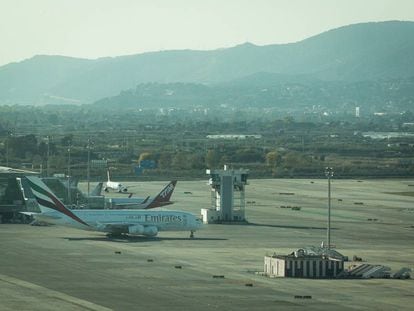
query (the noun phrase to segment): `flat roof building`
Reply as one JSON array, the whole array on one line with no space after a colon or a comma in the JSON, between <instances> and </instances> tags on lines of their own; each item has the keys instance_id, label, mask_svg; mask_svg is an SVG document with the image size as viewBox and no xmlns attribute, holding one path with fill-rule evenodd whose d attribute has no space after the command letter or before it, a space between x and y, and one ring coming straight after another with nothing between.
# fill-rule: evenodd
<instances>
[{"instance_id":1,"label":"flat roof building","mask_svg":"<svg viewBox=\"0 0 414 311\"><path fill-rule=\"evenodd\" d=\"M300 249L288 255L278 255L274 254L270 256L266 255L264 258L264 274L271 277L288 277L311 278L335 278L342 274L344 270L344 260L346 257L342 256L332 257L328 254L310 254L303 249Z\"/></svg>"}]
</instances>

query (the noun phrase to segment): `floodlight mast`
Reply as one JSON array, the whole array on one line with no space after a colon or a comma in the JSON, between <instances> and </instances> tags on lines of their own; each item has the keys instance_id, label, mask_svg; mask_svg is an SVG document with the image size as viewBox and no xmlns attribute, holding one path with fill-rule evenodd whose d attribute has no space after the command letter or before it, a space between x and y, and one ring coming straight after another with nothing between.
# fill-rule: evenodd
<instances>
[{"instance_id":1,"label":"floodlight mast","mask_svg":"<svg viewBox=\"0 0 414 311\"><path fill-rule=\"evenodd\" d=\"M331 247L331 237L330 233L331 229L331 178L333 177L334 173L333 168L331 167L326 167L325 170L325 175L328 179L328 214L327 233L327 248L330 249Z\"/></svg>"},{"instance_id":2,"label":"floodlight mast","mask_svg":"<svg viewBox=\"0 0 414 311\"><path fill-rule=\"evenodd\" d=\"M47 139L47 161L46 166L47 164L46 171L46 177L49 177L49 171L50 165L49 165L50 149L50 137L48 134Z\"/></svg>"},{"instance_id":3,"label":"floodlight mast","mask_svg":"<svg viewBox=\"0 0 414 311\"><path fill-rule=\"evenodd\" d=\"M90 138L88 138L87 151L87 187L88 199L90 195L90 152L91 142Z\"/></svg>"},{"instance_id":4,"label":"floodlight mast","mask_svg":"<svg viewBox=\"0 0 414 311\"><path fill-rule=\"evenodd\" d=\"M70 185L71 179L71 173L70 169L71 161L71 145L69 142L68 147L68 182L68 204L71 205L71 183Z\"/></svg>"}]
</instances>

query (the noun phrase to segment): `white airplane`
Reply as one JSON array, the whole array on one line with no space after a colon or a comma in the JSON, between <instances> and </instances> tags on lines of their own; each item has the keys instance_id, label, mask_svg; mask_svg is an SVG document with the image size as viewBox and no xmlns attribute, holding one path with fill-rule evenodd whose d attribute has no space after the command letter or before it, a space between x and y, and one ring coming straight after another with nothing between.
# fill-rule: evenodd
<instances>
[{"instance_id":1,"label":"white airplane","mask_svg":"<svg viewBox=\"0 0 414 311\"><path fill-rule=\"evenodd\" d=\"M22 212L27 215L32 215L36 220L44 222L67 226L92 231L96 231L105 232L114 235L128 234L133 235L156 236L159 231L190 231L190 237L194 237L194 232L202 226L201 220L190 213L178 211L159 211L137 210L71 210L66 207L40 179L36 177L26 176L29 186L42 213Z\"/></svg>"},{"instance_id":2,"label":"white airplane","mask_svg":"<svg viewBox=\"0 0 414 311\"><path fill-rule=\"evenodd\" d=\"M118 182L114 182L110 180L110 173L108 169L107 171L107 175L108 179L105 185L104 190L105 192L109 192L109 189L115 190L120 193L124 193L128 192L128 188L120 183Z\"/></svg>"}]
</instances>

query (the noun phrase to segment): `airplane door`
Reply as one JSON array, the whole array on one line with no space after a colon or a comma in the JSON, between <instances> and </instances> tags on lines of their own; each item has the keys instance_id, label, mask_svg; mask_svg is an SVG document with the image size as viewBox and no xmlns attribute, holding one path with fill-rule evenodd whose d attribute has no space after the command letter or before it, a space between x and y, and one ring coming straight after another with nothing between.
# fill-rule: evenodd
<instances>
[{"instance_id":1,"label":"airplane door","mask_svg":"<svg viewBox=\"0 0 414 311\"><path fill-rule=\"evenodd\" d=\"M183 217L183 225L184 227L187 226L188 222L187 217L185 214Z\"/></svg>"}]
</instances>

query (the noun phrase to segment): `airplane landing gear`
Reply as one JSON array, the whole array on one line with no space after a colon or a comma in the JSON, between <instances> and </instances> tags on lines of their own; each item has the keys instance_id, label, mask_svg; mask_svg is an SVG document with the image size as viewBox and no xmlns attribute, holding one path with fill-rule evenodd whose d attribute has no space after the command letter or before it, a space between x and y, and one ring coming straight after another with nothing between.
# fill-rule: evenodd
<instances>
[{"instance_id":1,"label":"airplane landing gear","mask_svg":"<svg viewBox=\"0 0 414 311\"><path fill-rule=\"evenodd\" d=\"M118 239L125 238L125 235L118 233L108 233L106 234L107 238L112 239Z\"/></svg>"},{"instance_id":2,"label":"airplane landing gear","mask_svg":"<svg viewBox=\"0 0 414 311\"><path fill-rule=\"evenodd\" d=\"M194 238L194 231L190 231L190 238Z\"/></svg>"}]
</instances>

